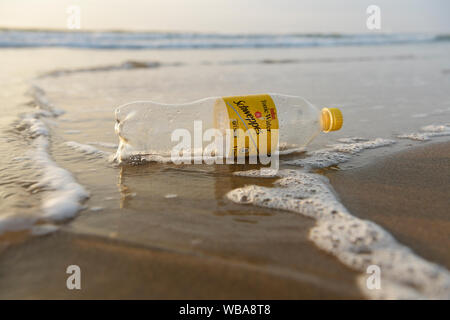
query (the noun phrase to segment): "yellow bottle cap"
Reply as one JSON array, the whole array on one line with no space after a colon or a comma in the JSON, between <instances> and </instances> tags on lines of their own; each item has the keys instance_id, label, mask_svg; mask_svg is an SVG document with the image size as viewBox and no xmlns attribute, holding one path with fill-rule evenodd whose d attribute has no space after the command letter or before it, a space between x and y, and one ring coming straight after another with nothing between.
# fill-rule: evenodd
<instances>
[{"instance_id":1,"label":"yellow bottle cap","mask_svg":"<svg viewBox=\"0 0 450 320\"><path fill-rule=\"evenodd\" d=\"M321 127L323 132L327 132L334 131L341 129L341 128L343 124L343 116L341 112L338 108L323 108L321 112Z\"/></svg>"}]
</instances>

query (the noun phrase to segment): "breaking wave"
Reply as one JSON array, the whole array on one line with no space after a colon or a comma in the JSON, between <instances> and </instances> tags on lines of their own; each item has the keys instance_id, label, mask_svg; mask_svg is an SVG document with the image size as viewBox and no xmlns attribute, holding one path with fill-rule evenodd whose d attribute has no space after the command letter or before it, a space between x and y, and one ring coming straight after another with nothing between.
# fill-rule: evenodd
<instances>
[{"instance_id":1,"label":"breaking wave","mask_svg":"<svg viewBox=\"0 0 450 320\"><path fill-rule=\"evenodd\" d=\"M160 32L75 32L36 30L21 30L5 29L0 31L0 47L61 47L107 49L194 49L217 48L257 48L312 47L357 46L441 42L450 40L450 35L410 34L223 34Z\"/></svg>"}]
</instances>

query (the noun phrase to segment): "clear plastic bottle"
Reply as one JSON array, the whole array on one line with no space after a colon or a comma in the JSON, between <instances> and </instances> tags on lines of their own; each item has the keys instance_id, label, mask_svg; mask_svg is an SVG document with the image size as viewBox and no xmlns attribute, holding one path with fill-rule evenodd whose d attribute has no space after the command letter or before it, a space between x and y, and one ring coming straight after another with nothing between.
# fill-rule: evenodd
<instances>
[{"instance_id":1,"label":"clear plastic bottle","mask_svg":"<svg viewBox=\"0 0 450 320\"><path fill-rule=\"evenodd\" d=\"M241 129L245 132L253 130L258 135L260 131L277 132L277 143L269 146L269 153L278 150L285 153L305 147L321 132L326 132L339 130L343 123L343 117L338 108L325 108L320 110L302 97L270 93L269 94L225 97L211 97L184 104L165 104L148 101L137 101L120 106L116 110L116 132L119 136L120 143L116 158L119 162L138 155L162 159L170 157L173 147L178 143L173 141L173 134L178 128L191 134L193 153L197 154L209 146L212 140L204 139L203 133L210 129L216 129L225 135L227 130L236 133L236 129ZM239 155L239 151L245 154L245 150L234 151ZM202 136L199 143L198 135Z\"/></svg>"}]
</instances>

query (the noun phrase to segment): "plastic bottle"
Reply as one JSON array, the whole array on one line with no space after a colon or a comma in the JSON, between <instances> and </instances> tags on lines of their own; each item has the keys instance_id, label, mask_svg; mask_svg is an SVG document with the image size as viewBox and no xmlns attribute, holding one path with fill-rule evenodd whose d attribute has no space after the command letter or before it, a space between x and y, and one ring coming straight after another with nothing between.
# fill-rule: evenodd
<instances>
[{"instance_id":1,"label":"plastic bottle","mask_svg":"<svg viewBox=\"0 0 450 320\"><path fill-rule=\"evenodd\" d=\"M255 142L254 138L258 139L262 132L268 135L268 146L264 147L267 153L276 152L285 153L303 148L307 145L321 132L328 132L338 130L343 126L343 116L338 108L324 108L320 110L302 97L270 93L270 94L224 97L211 97L184 104L165 104L148 101L139 101L126 104L116 108L116 132L120 138L120 144L116 156L117 161L121 161L136 155L167 158L173 155L173 147L178 144L174 140L173 133L180 129L190 134L192 153L201 155L214 139L205 139L204 133L210 128L225 135L231 132L231 138L222 144L226 144L225 148L232 143L228 151L218 153L225 156L249 155L250 149L257 152L261 152L259 142ZM243 133L248 135L244 139L247 145L236 147L237 140ZM221 145L217 143L219 150Z\"/></svg>"}]
</instances>

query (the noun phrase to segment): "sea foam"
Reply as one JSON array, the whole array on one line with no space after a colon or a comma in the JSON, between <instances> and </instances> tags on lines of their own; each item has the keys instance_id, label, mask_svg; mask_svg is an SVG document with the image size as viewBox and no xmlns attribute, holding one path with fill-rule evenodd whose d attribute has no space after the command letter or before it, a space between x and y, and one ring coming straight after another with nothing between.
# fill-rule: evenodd
<instances>
[{"instance_id":1,"label":"sea foam","mask_svg":"<svg viewBox=\"0 0 450 320\"><path fill-rule=\"evenodd\" d=\"M38 107L31 112L24 115L16 126L17 130L24 134L24 136L30 140L32 148L29 152L28 157L41 173L38 181L28 187L29 191L37 191L42 192L41 212L31 215L22 216L18 214L4 215L0 220L0 232L30 229L37 222L42 220L51 221L59 221L73 217L77 212L83 208L82 202L90 196L84 187L77 183L75 179L70 172L58 166L52 159L49 152L50 136L50 130L44 119L50 120L62 114L63 111L53 107L46 97L44 92L39 87L34 87L30 94L33 96ZM45 232L41 230L42 232L36 230L36 234L40 234L54 230L52 227L48 227Z\"/></svg>"},{"instance_id":2,"label":"sea foam","mask_svg":"<svg viewBox=\"0 0 450 320\"><path fill-rule=\"evenodd\" d=\"M270 33L248 34L231 34L176 32L78 32L72 31L68 32L52 31L0 30L0 47L58 47L81 48L114 49L165 49L234 48L289 48L314 47L379 45L413 43L426 43L448 41L446 35L412 34L356 34L352 35L342 34L292 34L288 33L274 34Z\"/></svg>"},{"instance_id":3,"label":"sea foam","mask_svg":"<svg viewBox=\"0 0 450 320\"><path fill-rule=\"evenodd\" d=\"M35 149L33 158L42 171L43 174L40 180L34 187L46 190L41 207L44 213L42 218L58 221L73 217L78 211L82 209L82 202L89 197L89 193L79 184L75 180L70 172L58 166L51 158L48 149L49 142L46 137L40 136L35 139L34 145Z\"/></svg>"},{"instance_id":4,"label":"sea foam","mask_svg":"<svg viewBox=\"0 0 450 320\"><path fill-rule=\"evenodd\" d=\"M71 148L82 153L90 155L98 155L102 156L110 154L102 151L91 145L86 144L82 144L74 141L68 141L64 144Z\"/></svg>"},{"instance_id":5,"label":"sea foam","mask_svg":"<svg viewBox=\"0 0 450 320\"><path fill-rule=\"evenodd\" d=\"M395 143L395 140L378 138L376 139L365 141L360 141L366 139L358 138L344 138L339 141L344 142L344 143L330 145L326 148L315 151L308 152L306 158L287 161L286 164L295 165L310 168L323 168L328 167L349 161L351 156L361 152L364 150L378 148L391 145Z\"/></svg>"},{"instance_id":6,"label":"sea foam","mask_svg":"<svg viewBox=\"0 0 450 320\"><path fill-rule=\"evenodd\" d=\"M446 136L450 136L450 124L446 123L448 124L436 125L435 124L431 125L425 126L420 129L420 132L399 135L398 138L405 139L407 139L419 141L427 141L434 137Z\"/></svg>"},{"instance_id":7,"label":"sea foam","mask_svg":"<svg viewBox=\"0 0 450 320\"><path fill-rule=\"evenodd\" d=\"M375 223L352 216L349 212L337 199L327 179L323 176L299 170L285 170L277 171L278 178L273 188L252 185L230 191L226 196L233 202L291 211L316 219L316 226L310 230L309 237L318 247L335 256L344 264L351 268L364 273L369 266L376 265L381 269L382 279L382 286L380 290L368 290L366 286L367 275L361 275L358 279L358 284L364 294L370 298L396 299L427 298L450 299L450 273L444 268L423 259L415 254L407 247L400 244L386 231ZM260 170L239 172L239 175L259 176Z\"/></svg>"}]
</instances>

